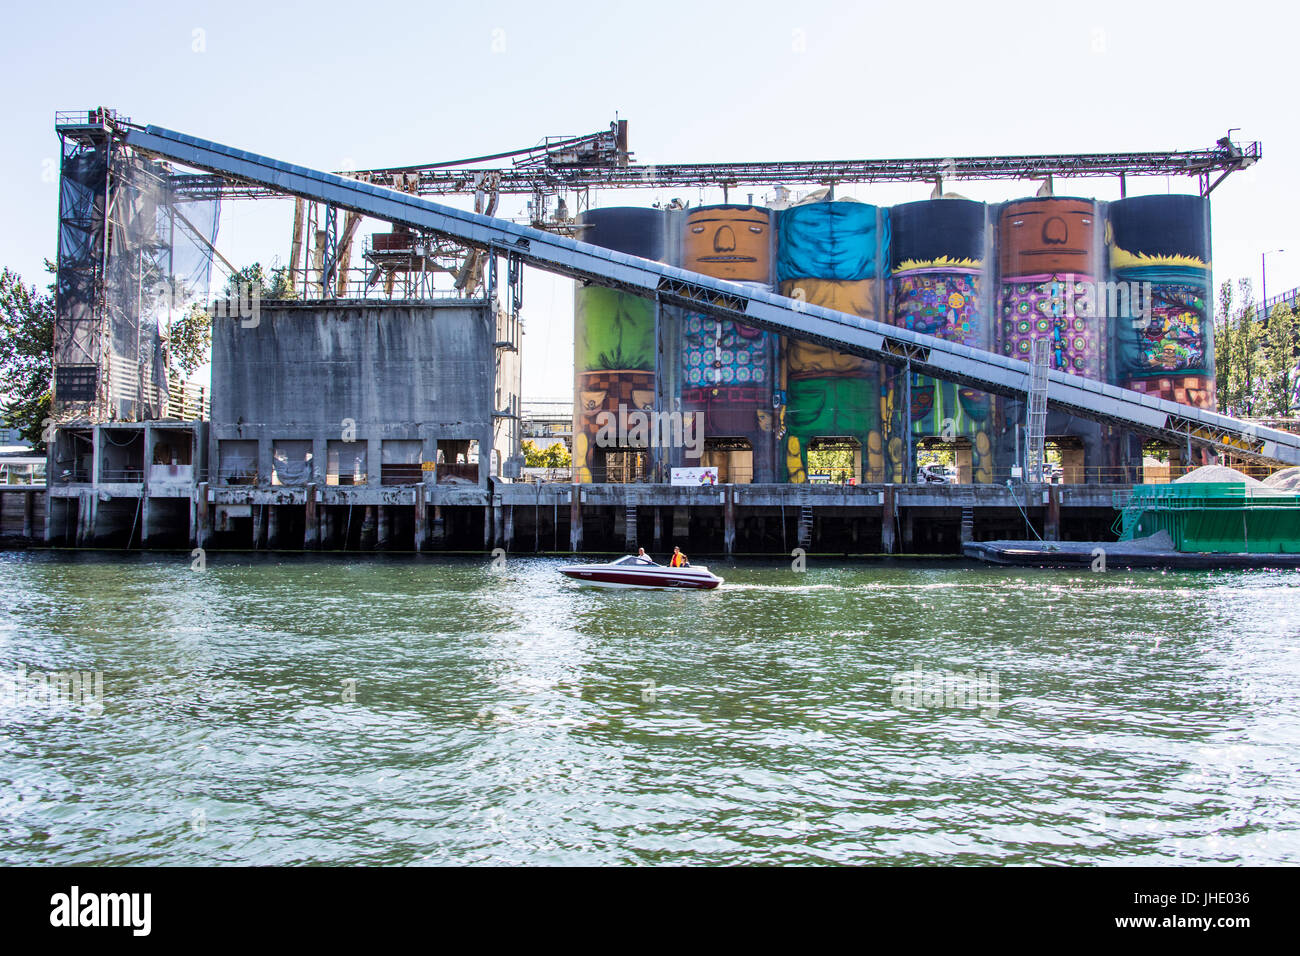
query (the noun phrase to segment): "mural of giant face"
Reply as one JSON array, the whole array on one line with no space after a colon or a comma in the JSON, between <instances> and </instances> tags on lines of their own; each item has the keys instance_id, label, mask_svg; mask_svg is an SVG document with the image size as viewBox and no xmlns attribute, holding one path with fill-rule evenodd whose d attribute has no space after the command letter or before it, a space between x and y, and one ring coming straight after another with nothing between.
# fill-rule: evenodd
<instances>
[{"instance_id":1,"label":"mural of giant face","mask_svg":"<svg viewBox=\"0 0 1300 956\"><path fill-rule=\"evenodd\" d=\"M1065 275L1069 274L1090 275L1095 271L1094 247L1097 214L1094 203L1086 200L1053 198L1023 200L1006 204L999 217L998 232L1000 271L1004 278L1050 274Z\"/></svg>"},{"instance_id":2,"label":"mural of giant face","mask_svg":"<svg viewBox=\"0 0 1300 956\"><path fill-rule=\"evenodd\" d=\"M688 270L732 281L770 282L772 271L772 228L770 211L760 206L725 206L700 207L687 215L682 267Z\"/></svg>"},{"instance_id":3,"label":"mural of giant face","mask_svg":"<svg viewBox=\"0 0 1300 956\"><path fill-rule=\"evenodd\" d=\"M1107 325L1092 302L1093 280L1100 268L1094 243L1098 238L1095 203L1086 200L1046 198L1009 202L999 215L998 238L1001 275L999 344L1003 354L1026 361L1031 357L1033 340L1048 339L1051 368L1093 378L1102 377Z\"/></svg>"},{"instance_id":4,"label":"mural of giant face","mask_svg":"<svg viewBox=\"0 0 1300 956\"><path fill-rule=\"evenodd\" d=\"M988 348L994 337L985 290L984 266L988 253L988 209L983 203L949 198L902 204L891 209L892 237L889 317L893 325L974 348ZM912 437L917 438L961 439L973 449L991 446L984 430L993 405L989 396L926 376L914 375L910 384ZM990 481L992 460L973 455L975 481ZM903 421L888 422L891 435L902 435ZM900 388L901 376L892 376L891 385Z\"/></svg>"}]
</instances>

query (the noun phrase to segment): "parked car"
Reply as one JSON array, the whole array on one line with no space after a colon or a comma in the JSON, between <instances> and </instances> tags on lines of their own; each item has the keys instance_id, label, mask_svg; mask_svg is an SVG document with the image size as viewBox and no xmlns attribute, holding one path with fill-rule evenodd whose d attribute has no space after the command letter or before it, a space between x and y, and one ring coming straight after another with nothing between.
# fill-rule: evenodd
<instances>
[{"instance_id":1,"label":"parked car","mask_svg":"<svg viewBox=\"0 0 1300 956\"><path fill-rule=\"evenodd\" d=\"M918 469L917 480L922 483L954 483L956 478L955 471L948 466L935 464L923 465Z\"/></svg>"}]
</instances>

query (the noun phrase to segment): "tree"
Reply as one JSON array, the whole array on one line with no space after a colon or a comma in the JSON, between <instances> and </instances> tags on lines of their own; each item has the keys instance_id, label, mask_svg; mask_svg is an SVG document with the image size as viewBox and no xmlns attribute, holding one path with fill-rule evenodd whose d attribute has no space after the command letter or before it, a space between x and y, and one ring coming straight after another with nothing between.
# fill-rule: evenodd
<instances>
[{"instance_id":1,"label":"tree","mask_svg":"<svg viewBox=\"0 0 1300 956\"><path fill-rule=\"evenodd\" d=\"M571 468L572 460L570 451L561 440L553 443L544 450L543 455L544 467L552 469Z\"/></svg>"},{"instance_id":2,"label":"tree","mask_svg":"<svg viewBox=\"0 0 1300 956\"><path fill-rule=\"evenodd\" d=\"M211 360L211 313L203 304L195 303L185 315L171 325L169 332L169 368L183 376L188 376ZM228 298L239 298L242 291L250 298L255 287L258 291L258 297L263 300L284 300L297 298L287 268L272 268L269 275L258 261L229 275L221 294Z\"/></svg>"},{"instance_id":3,"label":"tree","mask_svg":"<svg viewBox=\"0 0 1300 956\"><path fill-rule=\"evenodd\" d=\"M544 462L544 452L536 444L532 439L524 439L521 443L521 449L525 459L525 466L530 468L545 467Z\"/></svg>"},{"instance_id":4,"label":"tree","mask_svg":"<svg viewBox=\"0 0 1300 956\"><path fill-rule=\"evenodd\" d=\"M211 351L211 313L201 305L196 302L183 317L171 324L168 334L168 361L170 370L186 377L210 361Z\"/></svg>"},{"instance_id":5,"label":"tree","mask_svg":"<svg viewBox=\"0 0 1300 956\"><path fill-rule=\"evenodd\" d=\"M5 419L37 451L43 452L45 447L42 437L44 422L50 413L55 306L53 285L44 295L34 286L26 286L19 275L6 268L0 274L0 394L6 398L1 410ZM47 259L46 268L53 273L55 267Z\"/></svg>"},{"instance_id":6,"label":"tree","mask_svg":"<svg viewBox=\"0 0 1300 956\"><path fill-rule=\"evenodd\" d=\"M524 439L521 444L521 449L525 457L525 466L532 468L547 468L552 470L571 466L571 455L564 443L559 441L553 443L541 449L532 439Z\"/></svg>"},{"instance_id":7,"label":"tree","mask_svg":"<svg viewBox=\"0 0 1300 956\"><path fill-rule=\"evenodd\" d=\"M1227 414L1237 405L1237 395L1232 383L1237 371L1233 356L1236 333L1232 319L1234 306L1232 285L1229 280L1223 280L1219 290L1219 320L1215 324L1215 363L1217 386L1217 397L1218 411Z\"/></svg>"},{"instance_id":8,"label":"tree","mask_svg":"<svg viewBox=\"0 0 1300 956\"><path fill-rule=\"evenodd\" d=\"M1265 353L1263 357L1265 373L1264 401L1266 405L1265 414L1284 417L1291 415L1291 372L1295 365L1295 338L1297 330L1296 314L1282 305L1277 305L1268 318Z\"/></svg>"},{"instance_id":9,"label":"tree","mask_svg":"<svg viewBox=\"0 0 1300 956\"><path fill-rule=\"evenodd\" d=\"M273 267L269 274L259 262L255 262L250 265L238 270L229 276L224 291L227 297L238 297L242 289L260 289L259 297L264 300L281 300L296 299L297 295L287 269L282 267Z\"/></svg>"},{"instance_id":10,"label":"tree","mask_svg":"<svg viewBox=\"0 0 1300 956\"><path fill-rule=\"evenodd\" d=\"M1235 347L1231 360L1240 371L1236 378L1238 393L1238 412L1248 417L1255 416L1257 404L1255 387L1260 366L1256 358L1259 336L1251 280L1245 278L1237 280L1241 303L1238 314L1239 335L1235 336Z\"/></svg>"}]
</instances>

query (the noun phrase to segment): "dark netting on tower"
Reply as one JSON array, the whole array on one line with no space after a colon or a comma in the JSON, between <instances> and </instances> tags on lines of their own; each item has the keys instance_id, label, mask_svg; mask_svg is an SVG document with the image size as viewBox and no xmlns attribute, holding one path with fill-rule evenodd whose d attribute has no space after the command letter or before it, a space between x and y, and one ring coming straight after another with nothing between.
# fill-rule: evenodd
<instances>
[{"instance_id":1,"label":"dark netting on tower","mask_svg":"<svg viewBox=\"0 0 1300 956\"><path fill-rule=\"evenodd\" d=\"M60 188L60 222L56 284L57 310L54 359L59 379L59 397L62 402L83 405L95 402L99 385L100 329L98 317L104 255L108 157L107 144L68 139L63 142Z\"/></svg>"}]
</instances>

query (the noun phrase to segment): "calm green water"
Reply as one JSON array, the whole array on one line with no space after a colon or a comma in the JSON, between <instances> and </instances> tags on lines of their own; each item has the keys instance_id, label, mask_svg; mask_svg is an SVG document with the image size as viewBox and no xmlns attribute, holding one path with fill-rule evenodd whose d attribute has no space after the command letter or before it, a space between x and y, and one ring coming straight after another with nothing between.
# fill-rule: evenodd
<instances>
[{"instance_id":1,"label":"calm green water","mask_svg":"<svg viewBox=\"0 0 1300 956\"><path fill-rule=\"evenodd\" d=\"M782 565L714 566L729 582L715 594L590 591L560 581L555 560L516 558L494 573L487 560L210 557L206 571L191 571L189 555L119 557L0 553L0 677L14 687L0 707L0 862L80 864L808 863L1295 863L1300 858L1300 574L1010 572L963 565L818 567L798 575ZM899 697L900 680L919 665L930 676L943 669L997 676L996 707ZM34 672L102 671L104 709L34 695Z\"/></svg>"}]
</instances>

